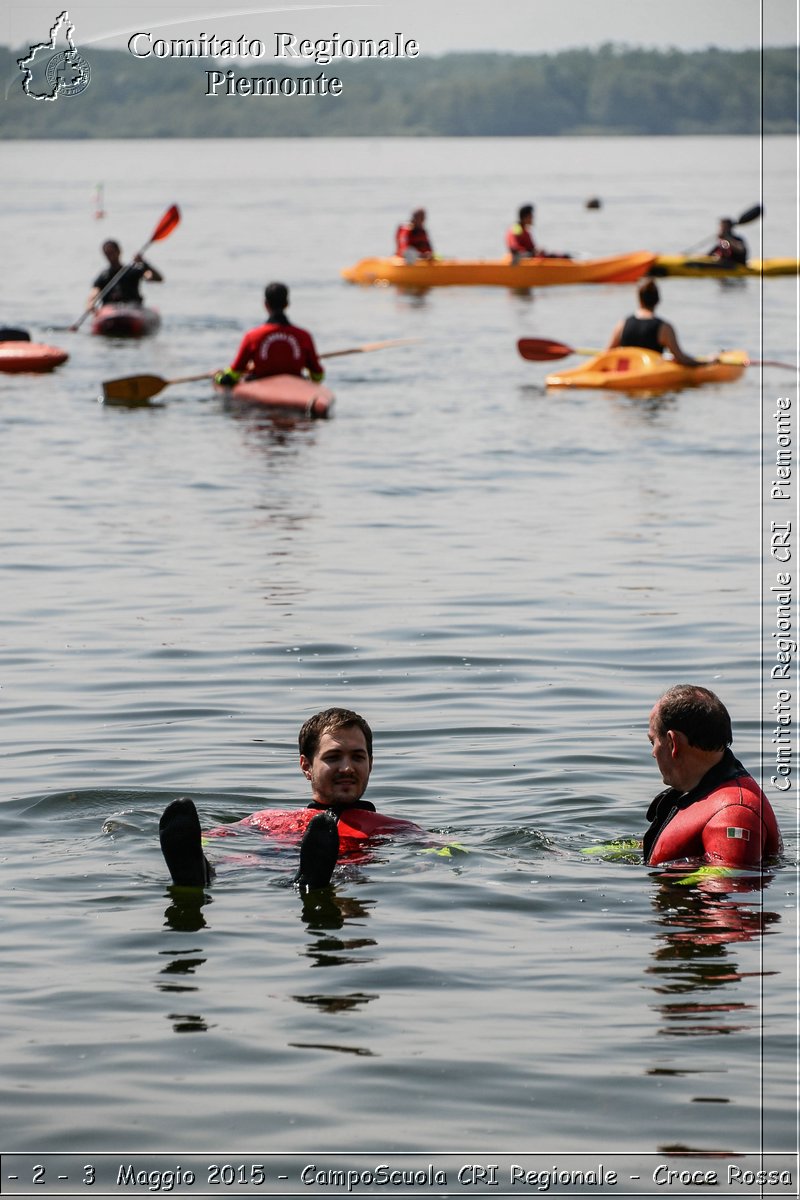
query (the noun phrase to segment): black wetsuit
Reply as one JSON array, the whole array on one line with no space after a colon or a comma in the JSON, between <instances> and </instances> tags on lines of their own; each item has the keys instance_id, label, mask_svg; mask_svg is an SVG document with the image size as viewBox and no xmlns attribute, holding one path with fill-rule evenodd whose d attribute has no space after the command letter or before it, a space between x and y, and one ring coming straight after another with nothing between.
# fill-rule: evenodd
<instances>
[{"instance_id":1,"label":"black wetsuit","mask_svg":"<svg viewBox=\"0 0 800 1200\"><path fill-rule=\"evenodd\" d=\"M618 344L622 346L634 346L652 350L660 354L664 353L663 348L658 341L658 334L663 323L661 319L655 317L641 318L632 314L625 320Z\"/></svg>"}]
</instances>

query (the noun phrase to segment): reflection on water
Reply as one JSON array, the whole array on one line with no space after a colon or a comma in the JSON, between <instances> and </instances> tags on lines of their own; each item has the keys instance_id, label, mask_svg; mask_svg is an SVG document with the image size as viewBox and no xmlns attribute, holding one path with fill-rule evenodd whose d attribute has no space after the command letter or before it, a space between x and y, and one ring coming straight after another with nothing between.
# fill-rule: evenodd
<instances>
[{"instance_id":1,"label":"reflection on water","mask_svg":"<svg viewBox=\"0 0 800 1200\"><path fill-rule=\"evenodd\" d=\"M317 930L329 930L340 929L347 920L367 920L376 901L363 900L350 896L338 896L334 886L305 893L302 898L301 918L312 934ZM358 851L359 861L369 861L368 856Z\"/></svg>"},{"instance_id":2,"label":"reflection on water","mask_svg":"<svg viewBox=\"0 0 800 1200\"><path fill-rule=\"evenodd\" d=\"M764 909L761 894L775 878L774 873L767 871L758 874L751 872L734 875L709 875L696 881L689 887L675 873L661 877L652 902L664 932L661 946L654 956L660 961L678 960L685 963L697 959L698 983L704 978L703 968L711 955L726 957L728 945L758 939L773 924L780 920L779 914Z\"/></svg>"},{"instance_id":3,"label":"reflection on water","mask_svg":"<svg viewBox=\"0 0 800 1200\"><path fill-rule=\"evenodd\" d=\"M187 958L175 959L163 969L163 974L170 975L191 975L207 960L203 958ZM196 991L198 987L171 982L159 984L160 990L177 992Z\"/></svg>"},{"instance_id":4,"label":"reflection on water","mask_svg":"<svg viewBox=\"0 0 800 1200\"><path fill-rule=\"evenodd\" d=\"M670 996L682 994L696 998L662 1003L656 1007L667 1023L658 1031L665 1036L724 1035L751 1029L760 1017L758 1002L744 1002L733 998L709 1000L699 999L703 993L716 992L740 981L747 975L762 977L770 972L741 972L731 957L731 946L756 940L780 920L779 914L765 909L760 895L774 876L766 872L758 875L748 873L746 877L709 877L698 880L689 887L675 874L661 875L652 903L662 930L653 957L657 965L648 968L646 972L657 979L653 986L657 994ZM721 1014L733 1014L734 1020L719 1020ZM749 1012L754 1019L742 1022L742 1018Z\"/></svg>"},{"instance_id":5,"label":"reflection on water","mask_svg":"<svg viewBox=\"0 0 800 1200\"><path fill-rule=\"evenodd\" d=\"M293 997L298 1003L312 1005L323 1011L332 1013L354 1011L379 998L377 994L358 993L341 995L325 995L316 993L308 995L297 995Z\"/></svg>"},{"instance_id":6,"label":"reflection on water","mask_svg":"<svg viewBox=\"0 0 800 1200\"><path fill-rule=\"evenodd\" d=\"M211 1027L200 1014L179 1013L170 1013L168 1018L172 1024L173 1032L180 1034L187 1033L208 1032Z\"/></svg>"},{"instance_id":7,"label":"reflection on water","mask_svg":"<svg viewBox=\"0 0 800 1200\"><path fill-rule=\"evenodd\" d=\"M665 1022L657 1031L661 1037L693 1039L758 1033L762 1012L759 994L743 1000L738 986L745 977L764 977L770 971L741 971L731 956L731 947L758 940L781 920L779 914L764 909L762 893L774 877L768 873L721 877L711 874L686 886L687 878L668 872L660 875L651 899L661 929L653 955L656 965L647 968L657 995L684 999L664 999L655 1006ZM729 1148L712 1150L679 1144L664 1145L660 1149L672 1157L728 1155ZM708 1066L691 1068L650 1068L650 1074L707 1076ZM694 1104L730 1104L731 1096L698 1094L687 1097Z\"/></svg>"},{"instance_id":8,"label":"reflection on water","mask_svg":"<svg viewBox=\"0 0 800 1200\"><path fill-rule=\"evenodd\" d=\"M164 924L177 932L194 932L206 927L207 922L201 909L213 902L211 896L200 890L177 887L170 887L172 900L165 911L164 916Z\"/></svg>"}]
</instances>

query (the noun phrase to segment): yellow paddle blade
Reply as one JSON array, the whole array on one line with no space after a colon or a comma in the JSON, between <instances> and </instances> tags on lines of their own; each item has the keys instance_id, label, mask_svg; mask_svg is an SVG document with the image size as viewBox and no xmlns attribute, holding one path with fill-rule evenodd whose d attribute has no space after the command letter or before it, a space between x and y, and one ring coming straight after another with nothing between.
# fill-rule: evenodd
<instances>
[{"instance_id":1,"label":"yellow paddle blade","mask_svg":"<svg viewBox=\"0 0 800 1200\"><path fill-rule=\"evenodd\" d=\"M167 387L180 383L193 382L214 377L212 371L167 380L155 375L140 375L103 382L103 398L105 403L127 405L146 404L149 399Z\"/></svg>"},{"instance_id":2,"label":"yellow paddle blade","mask_svg":"<svg viewBox=\"0 0 800 1200\"><path fill-rule=\"evenodd\" d=\"M105 403L132 404L144 404L153 396L159 393L166 385L166 380L154 375L137 375L103 382L103 399Z\"/></svg>"}]
</instances>

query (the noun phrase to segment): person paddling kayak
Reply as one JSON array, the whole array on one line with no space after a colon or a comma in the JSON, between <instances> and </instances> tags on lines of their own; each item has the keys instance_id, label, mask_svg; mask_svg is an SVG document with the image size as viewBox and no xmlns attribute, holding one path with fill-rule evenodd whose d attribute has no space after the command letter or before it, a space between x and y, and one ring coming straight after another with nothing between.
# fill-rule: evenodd
<instances>
[{"instance_id":1,"label":"person paddling kayak","mask_svg":"<svg viewBox=\"0 0 800 1200\"><path fill-rule=\"evenodd\" d=\"M716 243L708 252L709 256L717 258L723 266L747 265L748 249L744 239L733 232L733 221L729 218L721 218Z\"/></svg>"},{"instance_id":2,"label":"person paddling kayak","mask_svg":"<svg viewBox=\"0 0 800 1200\"><path fill-rule=\"evenodd\" d=\"M534 219L534 207L531 203L521 206L518 212L518 221L508 229L505 239L506 248L509 252L511 264L515 265L524 259L537 258L570 258L570 255L549 253L536 246L532 233L532 227Z\"/></svg>"},{"instance_id":3,"label":"person paddling kayak","mask_svg":"<svg viewBox=\"0 0 800 1200\"><path fill-rule=\"evenodd\" d=\"M95 279L88 301L88 307L92 307L102 294L103 301L110 304L116 303L142 305L143 301L140 292L140 284L143 280L154 283L163 282L163 276L159 271L137 254L131 264L123 266L120 244L114 240L108 240L103 243L102 250L109 264ZM117 274L119 277L109 291L105 290Z\"/></svg>"},{"instance_id":4,"label":"person paddling kayak","mask_svg":"<svg viewBox=\"0 0 800 1200\"><path fill-rule=\"evenodd\" d=\"M657 286L652 280L648 280L638 287L639 306L636 313L619 322L612 334L607 350L622 346L640 347L661 354L667 349L674 360L681 365L689 367L696 367L704 364L687 354L681 349L673 326L655 315L655 310L660 301L660 294Z\"/></svg>"},{"instance_id":5,"label":"person paddling kayak","mask_svg":"<svg viewBox=\"0 0 800 1200\"><path fill-rule=\"evenodd\" d=\"M264 300L269 320L245 334L235 358L228 369L215 375L215 382L224 387L234 387L245 375L252 379L278 375L302 376L305 370L314 382L320 382L324 377L324 369L319 360L312 336L307 330L290 324L285 311L289 304L289 291L285 283L273 282L265 287Z\"/></svg>"},{"instance_id":6,"label":"person paddling kayak","mask_svg":"<svg viewBox=\"0 0 800 1200\"><path fill-rule=\"evenodd\" d=\"M425 227L426 211L421 208L413 212L409 221L399 226L396 232L396 255L403 258L408 263L413 263L421 259L430 261L434 256L432 245Z\"/></svg>"}]
</instances>

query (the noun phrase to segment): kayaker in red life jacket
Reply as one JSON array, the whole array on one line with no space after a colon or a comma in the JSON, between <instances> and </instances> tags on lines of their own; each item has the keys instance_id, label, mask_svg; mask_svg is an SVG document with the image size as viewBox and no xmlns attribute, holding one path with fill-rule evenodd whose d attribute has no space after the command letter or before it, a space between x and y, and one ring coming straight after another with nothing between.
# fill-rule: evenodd
<instances>
[{"instance_id":1,"label":"kayaker in red life jacket","mask_svg":"<svg viewBox=\"0 0 800 1200\"><path fill-rule=\"evenodd\" d=\"M399 226L396 232L396 255L403 258L408 264L420 260L431 260L434 256L433 249L425 227L426 213L424 209L418 209L413 212L409 221Z\"/></svg>"},{"instance_id":2,"label":"kayaker in red life jacket","mask_svg":"<svg viewBox=\"0 0 800 1200\"><path fill-rule=\"evenodd\" d=\"M123 266L120 244L113 240L108 240L103 243L102 250L110 265L95 278L87 307L92 307L117 274L121 275L114 285L102 298L105 303L143 304L140 289L141 280L160 284L163 280L161 273L137 254L130 266Z\"/></svg>"},{"instance_id":3,"label":"kayaker in red life jacket","mask_svg":"<svg viewBox=\"0 0 800 1200\"><path fill-rule=\"evenodd\" d=\"M265 323L245 334L235 358L228 369L215 375L215 382L225 387L233 387L244 375L252 379L285 374L300 376L306 371L313 381L318 382L324 378L324 370L318 358L313 340L309 332L290 323L285 311L289 303L289 291L284 283L272 282L266 286L264 296L268 319Z\"/></svg>"},{"instance_id":4,"label":"kayaker in red life jacket","mask_svg":"<svg viewBox=\"0 0 800 1200\"><path fill-rule=\"evenodd\" d=\"M676 362L684 366L693 367L702 365L700 361L685 353L679 345L673 326L655 315L655 310L660 301L660 295L657 285L651 280L647 280L638 287L639 306L636 313L619 322L612 334L607 350L622 346L633 346L651 350L661 355L664 350L668 350Z\"/></svg>"},{"instance_id":5,"label":"kayaker in red life jacket","mask_svg":"<svg viewBox=\"0 0 800 1200\"><path fill-rule=\"evenodd\" d=\"M571 258L566 254L552 254L537 247L532 236L532 227L534 219L534 205L528 204L522 206L518 212L518 221L510 227L506 234L505 243L510 256L511 265L515 265L523 260L533 258Z\"/></svg>"},{"instance_id":6,"label":"kayaker in red life jacket","mask_svg":"<svg viewBox=\"0 0 800 1200\"><path fill-rule=\"evenodd\" d=\"M724 218L720 220L717 243L708 251L709 255L718 259L722 265L747 265L748 249L744 239L733 232L733 221L729 218Z\"/></svg>"},{"instance_id":7,"label":"kayaker in red life jacket","mask_svg":"<svg viewBox=\"0 0 800 1200\"><path fill-rule=\"evenodd\" d=\"M373 804L363 799L373 765L372 732L365 719L351 710L331 707L305 721L299 733L300 768L311 784L312 800L307 809L318 811L306 824L300 847L300 866L293 880L303 890L327 886L337 861L340 845L338 822L342 818L361 831L360 836L400 834L425 836L424 831L411 822L378 814ZM193 801L184 797L174 801L165 809L160 822L161 848L174 883L181 886L204 887L211 882L214 872L202 850L200 821ZM269 833L269 818L275 818L276 810L265 810L245 818L240 824ZM297 817L290 809L284 816Z\"/></svg>"},{"instance_id":8,"label":"kayaker in red life jacket","mask_svg":"<svg viewBox=\"0 0 800 1200\"><path fill-rule=\"evenodd\" d=\"M781 849L781 838L775 815L766 795L729 749L733 738L729 713L715 693L695 685L677 685L662 695L650 713L648 736L654 757L667 788L654 798L646 815L651 824L643 840L644 860L651 865L687 858L701 858L709 863L740 868L758 867L764 859L777 855Z\"/></svg>"}]
</instances>

